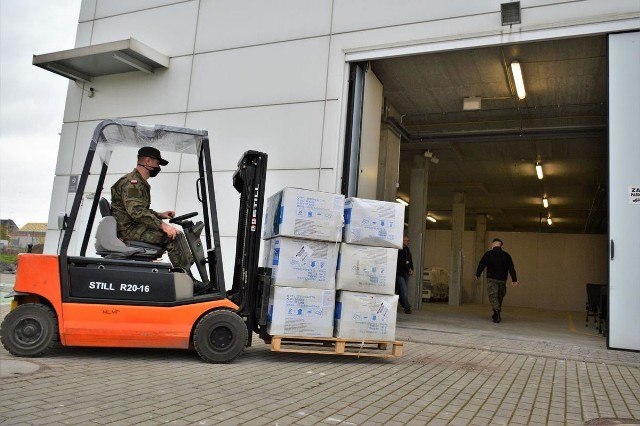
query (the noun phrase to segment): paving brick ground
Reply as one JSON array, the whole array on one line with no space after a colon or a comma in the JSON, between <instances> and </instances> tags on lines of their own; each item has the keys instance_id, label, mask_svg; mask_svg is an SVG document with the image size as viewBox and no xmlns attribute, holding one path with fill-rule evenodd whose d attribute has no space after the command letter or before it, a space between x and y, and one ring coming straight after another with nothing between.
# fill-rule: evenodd
<instances>
[{"instance_id":1,"label":"paving brick ground","mask_svg":"<svg viewBox=\"0 0 640 426\"><path fill-rule=\"evenodd\" d=\"M575 328L574 335L535 334L535 326L518 331L528 313L510 319L506 312L504 324L494 325L484 315L485 306L464 311L441 308L438 314L428 305L424 311L410 316L399 315L398 337L406 341L403 358L395 359L364 358L276 353L258 341L231 365L215 365L202 362L194 352L171 350L141 350L98 348L60 348L39 359L15 358L0 348L0 366L3 372L0 389L0 424L51 424L296 425L493 425L558 424L579 425L602 418L640 419L640 353L607 350L602 337L592 330ZM11 373L16 361L26 362L38 370L18 369Z\"/></svg>"}]
</instances>

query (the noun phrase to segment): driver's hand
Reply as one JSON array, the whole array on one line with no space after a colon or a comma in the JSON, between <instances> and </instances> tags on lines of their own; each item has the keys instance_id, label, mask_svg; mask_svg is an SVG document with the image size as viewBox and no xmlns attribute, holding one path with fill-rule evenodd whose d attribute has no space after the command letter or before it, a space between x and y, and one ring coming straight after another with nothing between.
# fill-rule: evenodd
<instances>
[{"instance_id":1,"label":"driver's hand","mask_svg":"<svg viewBox=\"0 0 640 426\"><path fill-rule=\"evenodd\" d=\"M159 218L164 219L169 219L175 217L175 211L164 211L166 212L162 212L158 213Z\"/></svg>"},{"instance_id":2,"label":"driver's hand","mask_svg":"<svg viewBox=\"0 0 640 426\"><path fill-rule=\"evenodd\" d=\"M171 239L175 239L176 235L177 237L178 230L174 227L168 224L163 222L161 225L161 230Z\"/></svg>"}]
</instances>

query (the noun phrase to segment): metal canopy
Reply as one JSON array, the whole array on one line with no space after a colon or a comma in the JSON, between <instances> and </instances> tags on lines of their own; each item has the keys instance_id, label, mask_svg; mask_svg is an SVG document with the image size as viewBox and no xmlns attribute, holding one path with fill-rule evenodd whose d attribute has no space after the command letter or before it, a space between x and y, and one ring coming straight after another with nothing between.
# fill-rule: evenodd
<instances>
[{"instance_id":1,"label":"metal canopy","mask_svg":"<svg viewBox=\"0 0 640 426\"><path fill-rule=\"evenodd\" d=\"M75 81L91 81L93 77L136 71L141 71L147 73L153 73L156 68L168 68L170 58L134 39L130 38L124 40L111 42L33 56L32 64Z\"/></svg>"}]
</instances>

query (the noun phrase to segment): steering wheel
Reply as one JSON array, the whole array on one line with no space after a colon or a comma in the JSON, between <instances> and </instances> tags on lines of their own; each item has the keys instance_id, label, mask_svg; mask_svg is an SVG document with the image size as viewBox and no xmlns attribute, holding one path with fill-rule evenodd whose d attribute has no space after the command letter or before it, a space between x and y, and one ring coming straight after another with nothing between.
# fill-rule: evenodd
<instances>
[{"instance_id":1,"label":"steering wheel","mask_svg":"<svg viewBox=\"0 0 640 426\"><path fill-rule=\"evenodd\" d=\"M192 212L190 213L184 214L173 218L169 220L169 223L177 223L190 218L197 216L198 213L196 212Z\"/></svg>"}]
</instances>

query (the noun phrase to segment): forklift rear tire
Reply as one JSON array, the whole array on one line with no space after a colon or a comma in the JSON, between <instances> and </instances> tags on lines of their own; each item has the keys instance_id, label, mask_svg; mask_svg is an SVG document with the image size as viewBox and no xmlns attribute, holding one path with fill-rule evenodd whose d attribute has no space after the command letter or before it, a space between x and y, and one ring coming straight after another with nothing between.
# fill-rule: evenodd
<instances>
[{"instance_id":1,"label":"forklift rear tire","mask_svg":"<svg viewBox=\"0 0 640 426\"><path fill-rule=\"evenodd\" d=\"M201 358L206 361L212 363L226 363L230 362L239 356L243 351L247 342L248 331L246 325L240 316L233 312L228 310L217 310L209 313L200 319L195 328L193 339L195 349Z\"/></svg>"},{"instance_id":2,"label":"forklift rear tire","mask_svg":"<svg viewBox=\"0 0 640 426\"><path fill-rule=\"evenodd\" d=\"M0 327L0 340L5 349L15 356L26 357L39 357L55 346L59 339L58 322L56 314L50 307L40 304L29 303L21 305L8 313L5 318Z\"/></svg>"}]
</instances>

